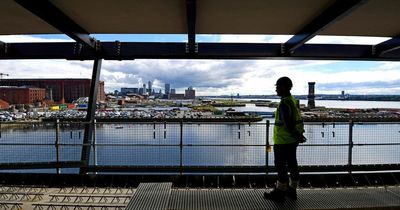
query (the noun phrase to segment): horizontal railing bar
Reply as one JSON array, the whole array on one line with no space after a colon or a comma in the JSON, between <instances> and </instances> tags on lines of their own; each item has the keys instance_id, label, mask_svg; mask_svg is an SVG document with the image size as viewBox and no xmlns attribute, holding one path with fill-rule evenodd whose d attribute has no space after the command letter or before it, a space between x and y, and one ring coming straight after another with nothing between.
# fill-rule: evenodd
<instances>
[{"instance_id":1,"label":"horizontal railing bar","mask_svg":"<svg viewBox=\"0 0 400 210\"><path fill-rule=\"evenodd\" d=\"M9 163L1 163L0 166L0 170L17 169L43 169L62 168L75 168L87 166L80 161L61 161L59 162L29 162Z\"/></svg>"},{"instance_id":2,"label":"horizontal railing bar","mask_svg":"<svg viewBox=\"0 0 400 210\"><path fill-rule=\"evenodd\" d=\"M167 146L182 146L178 144L106 144L96 143L95 145L91 144L43 144L37 143L39 144L17 143L2 143L0 146L54 146L56 145L61 146L158 146L162 147ZM203 146L207 147L210 146L245 146L258 146L262 147L269 146L274 146L274 144L264 145L266 144L183 144L184 147ZM382 143L380 144L369 143L365 144L352 144L355 146L381 146L400 145L400 143ZM299 146L303 147L308 146L349 146L349 144L300 144Z\"/></svg>"}]
</instances>

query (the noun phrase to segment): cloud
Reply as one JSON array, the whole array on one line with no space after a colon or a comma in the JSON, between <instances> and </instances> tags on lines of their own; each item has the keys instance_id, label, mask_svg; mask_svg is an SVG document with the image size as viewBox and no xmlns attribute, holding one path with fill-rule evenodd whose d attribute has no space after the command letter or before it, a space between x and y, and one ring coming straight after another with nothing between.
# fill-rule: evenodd
<instances>
[{"instance_id":1,"label":"cloud","mask_svg":"<svg viewBox=\"0 0 400 210\"><path fill-rule=\"evenodd\" d=\"M242 95L249 94L275 94L275 81L282 76L289 76L294 82L293 94L306 94L308 87L307 83L312 81L316 82L316 93L331 93L338 94L342 90L354 94L378 93L383 94L397 94L400 90L400 63L396 62L335 61L291 60L181 60L153 59L143 60L139 59L132 61L114 61L106 60L102 62L101 80L104 80L107 92L124 87L140 87L149 80L153 82L155 90L163 89L165 83L170 83L172 88L176 88L179 93L190 86L194 87L198 95L228 95L238 93ZM0 60L0 72L10 74L9 78L91 78L93 61L40 60ZM248 42L252 40L256 42L284 42L291 36L241 36L231 35L225 36L203 35L206 39L218 42ZM21 42L68 41L62 38L47 38L31 36L0 36L0 40L7 42ZM323 37L315 40L322 39L326 42L337 42L337 37ZM372 43L372 39L367 42Z\"/></svg>"}]
</instances>

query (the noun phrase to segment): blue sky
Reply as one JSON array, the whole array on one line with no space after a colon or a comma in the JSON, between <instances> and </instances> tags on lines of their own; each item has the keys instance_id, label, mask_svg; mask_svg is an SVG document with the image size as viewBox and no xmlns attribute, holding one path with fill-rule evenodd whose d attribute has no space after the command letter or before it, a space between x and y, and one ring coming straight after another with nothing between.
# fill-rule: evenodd
<instances>
[{"instance_id":1,"label":"blue sky","mask_svg":"<svg viewBox=\"0 0 400 210\"><path fill-rule=\"evenodd\" d=\"M274 94L274 83L280 76L290 76L294 82L293 94L307 94L307 82L316 81L316 93L331 94L338 94L343 90L351 94L400 94L400 62L346 61L281 60L154 60L116 61L103 61L101 80L105 81L106 92L125 87L139 87L150 80L154 83L155 90L163 89L165 83L169 83L180 92L189 86L193 86L196 90L198 95L263 94ZM0 72L10 74L9 78L90 78L92 61L40 60L0 60ZM197 42L232 42L279 43L287 41L291 36L283 35L279 36L249 35L197 35ZM104 41L116 41L165 42L184 42L188 39L186 35L92 35L97 39ZM373 37L345 37L317 36L308 43L366 44L376 44L389 38L383 37L379 38ZM6 42L46 42L73 41L64 35L23 35L21 36L0 36L0 40Z\"/></svg>"}]
</instances>

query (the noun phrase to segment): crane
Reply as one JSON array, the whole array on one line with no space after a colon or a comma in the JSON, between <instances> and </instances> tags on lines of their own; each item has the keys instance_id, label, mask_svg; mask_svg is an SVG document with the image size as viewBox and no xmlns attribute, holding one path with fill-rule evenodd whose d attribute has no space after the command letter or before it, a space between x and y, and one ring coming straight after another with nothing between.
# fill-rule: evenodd
<instances>
[{"instance_id":1,"label":"crane","mask_svg":"<svg viewBox=\"0 0 400 210\"><path fill-rule=\"evenodd\" d=\"M9 74L4 73L0 73L0 82L3 78L3 76L9 76Z\"/></svg>"}]
</instances>

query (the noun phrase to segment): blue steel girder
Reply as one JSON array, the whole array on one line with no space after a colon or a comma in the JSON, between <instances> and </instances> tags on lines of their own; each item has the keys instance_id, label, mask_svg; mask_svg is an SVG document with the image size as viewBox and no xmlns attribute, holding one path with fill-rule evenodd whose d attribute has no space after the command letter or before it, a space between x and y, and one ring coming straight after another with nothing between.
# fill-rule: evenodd
<instances>
[{"instance_id":1,"label":"blue steel girder","mask_svg":"<svg viewBox=\"0 0 400 210\"><path fill-rule=\"evenodd\" d=\"M273 43L198 43L199 52L195 54L186 54L186 43L180 42L181 43L131 42L101 42L102 51L99 55L89 48L84 46L78 49L76 43L66 42L64 43L7 43L7 54L0 54L0 59L57 59L80 60L92 60L99 58L110 60L154 59L299 59L322 60L365 60L388 61L400 61L400 50L395 50L384 54L380 56L375 55L373 45L324 44L306 44L297 50L292 54L282 54L281 50L283 43L279 44ZM390 47L397 47L397 45L390 45Z\"/></svg>"},{"instance_id":2,"label":"blue steel girder","mask_svg":"<svg viewBox=\"0 0 400 210\"><path fill-rule=\"evenodd\" d=\"M316 36L319 32L324 30L325 28L346 16L359 7L367 2L367 0L348 0L344 1L338 0L328 8L317 17L304 27L290 39L285 43L285 48L283 53L288 54L292 53L297 49L303 45L309 40Z\"/></svg>"},{"instance_id":3,"label":"blue steel girder","mask_svg":"<svg viewBox=\"0 0 400 210\"><path fill-rule=\"evenodd\" d=\"M96 40L89 36L89 32L88 32L59 9L48 0L34 0L36 1L28 0L15 0L17 3L44 21L57 29L61 32L65 34L79 43L87 46L94 50L100 50L96 46Z\"/></svg>"}]
</instances>

